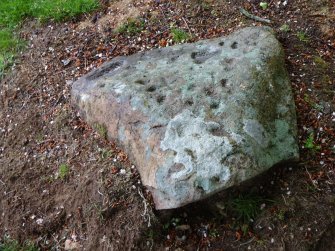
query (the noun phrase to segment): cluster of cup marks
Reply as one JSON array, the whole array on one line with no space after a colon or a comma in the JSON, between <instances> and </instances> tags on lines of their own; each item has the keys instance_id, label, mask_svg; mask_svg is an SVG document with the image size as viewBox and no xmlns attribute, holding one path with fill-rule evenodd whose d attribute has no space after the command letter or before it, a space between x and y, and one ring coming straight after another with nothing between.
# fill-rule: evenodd
<instances>
[{"instance_id":1,"label":"cluster of cup marks","mask_svg":"<svg viewBox=\"0 0 335 251\"><path fill-rule=\"evenodd\" d=\"M206 50L200 50L202 51L192 52L191 55L191 59L192 57L194 63L197 64L202 64L208 59L217 54L221 52L220 50L210 52ZM148 85L145 90L146 92L156 94L154 95L153 95L156 100L158 104L162 104L164 101L166 97L164 94L158 92L158 89L156 85ZM210 96L214 94L214 88L212 87L205 87L203 91L206 96ZM190 98L185 100L185 104L189 106L193 106L194 102L192 98ZM227 65L232 64L233 60L234 59L228 58L227 58L221 63ZM141 79L139 79L134 82L137 84L145 86L147 82ZM221 79L219 84L223 87L227 87L227 79ZM215 109L218 108L218 102L213 102L209 105L211 109ZM237 49L238 45L236 41L231 44L231 48L233 49ZM227 66L223 69L227 71L228 71L232 69L228 66ZM224 42L222 41L223 42L219 42L219 46L224 46ZM161 81L167 84L167 80L163 79ZM175 58L171 58L171 62L175 60ZM146 74L142 77L146 78ZM117 66L119 65L114 65Z\"/></svg>"}]
</instances>

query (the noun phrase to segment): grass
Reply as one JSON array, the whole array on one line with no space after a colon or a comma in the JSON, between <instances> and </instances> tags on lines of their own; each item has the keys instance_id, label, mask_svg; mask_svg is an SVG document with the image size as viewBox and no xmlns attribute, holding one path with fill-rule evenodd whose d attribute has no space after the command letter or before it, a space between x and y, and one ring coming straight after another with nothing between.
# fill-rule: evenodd
<instances>
[{"instance_id":1,"label":"grass","mask_svg":"<svg viewBox=\"0 0 335 251\"><path fill-rule=\"evenodd\" d=\"M233 199L231 203L231 208L233 212L236 216L238 220L242 222L247 224L258 215L261 210L260 209L261 204L264 200L260 197L255 195L251 195L247 194L249 195L241 195L237 198Z\"/></svg>"},{"instance_id":2,"label":"grass","mask_svg":"<svg viewBox=\"0 0 335 251\"><path fill-rule=\"evenodd\" d=\"M287 24L283 24L279 29L280 29L280 31L288 33L286 32L289 32L291 30L289 25Z\"/></svg>"},{"instance_id":3,"label":"grass","mask_svg":"<svg viewBox=\"0 0 335 251\"><path fill-rule=\"evenodd\" d=\"M1 0L0 5L0 26L3 26L11 28L15 28L16 26L21 24L24 19L29 17L36 18L43 22L49 21L47 20L62 21L67 20L75 17L83 13L89 12L99 7L99 4L97 0L30 0Z\"/></svg>"},{"instance_id":4,"label":"grass","mask_svg":"<svg viewBox=\"0 0 335 251\"><path fill-rule=\"evenodd\" d=\"M97 122L94 126L95 129L101 138L106 139L108 138L108 132L106 126L98 123Z\"/></svg>"},{"instance_id":5,"label":"grass","mask_svg":"<svg viewBox=\"0 0 335 251\"><path fill-rule=\"evenodd\" d=\"M310 40L305 32L301 31L298 31L296 34L296 35L299 40L300 41L305 43L309 43Z\"/></svg>"},{"instance_id":6,"label":"grass","mask_svg":"<svg viewBox=\"0 0 335 251\"><path fill-rule=\"evenodd\" d=\"M231 198L228 202L227 207L230 213L236 217L235 227L241 230L244 236L246 236L250 229L253 221L262 211L261 206L264 203L269 204L275 202L261 197L256 194L248 193L246 194L242 194L235 198Z\"/></svg>"},{"instance_id":7,"label":"grass","mask_svg":"<svg viewBox=\"0 0 335 251\"><path fill-rule=\"evenodd\" d=\"M190 39L190 35L188 33L181 29L177 28L172 28L171 31L172 38L175 43L179 43L184 42Z\"/></svg>"},{"instance_id":8,"label":"grass","mask_svg":"<svg viewBox=\"0 0 335 251\"><path fill-rule=\"evenodd\" d=\"M0 250L3 251L38 251L39 249L32 243L28 241L24 242L23 245L20 245L18 241L10 239L11 238L6 237L3 241L4 242L0 242Z\"/></svg>"},{"instance_id":9,"label":"grass","mask_svg":"<svg viewBox=\"0 0 335 251\"><path fill-rule=\"evenodd\" d=\"M309 96L311 95L305 94L304 95L304 101L310 106L314 109L321 111L323 110L323 107L319 104L313 101L311 97Z\"/></svg>"},{"instance_id":10,"label":"grass","mask_svg":"<svg viewBox=\"0 0 335 251\"><path fill-rule=\"evenodd\" d=\"M68 166L69 165L63 164L62 163L59 167L59 171L58 172L59 178L63 180L69 175L70 169Z\"/></svg>"},{"instance_id":11,"label":"grass","mask_svg":"<svg viewBox=\"0 0 335 251\"><path fill-rule=\"evenodd\" d=\"M103 149L101 151L101 160L103 160L107 159L111 157L113 153L111 150Z\"/></svg>"},{"instance_id":12,"label":"grass","mask_svg":"<svg viewBox=\"0 0 335 251\"><path fill-rule=\"evenodd\" d=\"M312 133L314 132L310 133L308 137L305 141L304 146L305 148L313 151L317 151L321 149L321 146L315 144L314 141L314 133Z\"/></svg>"},{"instance_id":13,"label":"grass","mask_svg":"<svg viewBox=\"0 0 335 251\"><path fill-rule=\"evenodd\" d=\"M131 35L134 35L141 32L144 28L144 22L140 20L132 19L128 19L127 22L120 26L116 31L119 33L123 33Z\"/></svg>"},{"instance_id":14,"label":"grass","mask_svg":"<svg viewBox=\"0 0 335 251\"><path fill-rule=\"evenodd\" d=\"M319 56L315 56L313 59L313 61L316 66L318 72L323 73L327 71L329 67L329 64Z\"/></svg>"},{"instance_id":15,"label":"grass","mask_svg":"<svg viewBox=\"0 0 335 251\"><path fill-rule=\"evenodd\" d=\"M21 49L24 44L15 34L18 29L27 18L35 18L41 22L46 22L50 20L57 21L57 22L71 19L83 13L86 13L98 8L99 4L98 0L1 0L0 3L0 77L3 72L13 61L14 55Z\"/></svg>"},{"instance_id":16,"label":"grass","mask_svg":"<svg viewBox=\"0 0 335 251\"><path fill-rule=\"evenodd\" d=\"M268 9L269 5L267 2L260 2L259 6L264 10Z\"/></svg>"}]
</instances>

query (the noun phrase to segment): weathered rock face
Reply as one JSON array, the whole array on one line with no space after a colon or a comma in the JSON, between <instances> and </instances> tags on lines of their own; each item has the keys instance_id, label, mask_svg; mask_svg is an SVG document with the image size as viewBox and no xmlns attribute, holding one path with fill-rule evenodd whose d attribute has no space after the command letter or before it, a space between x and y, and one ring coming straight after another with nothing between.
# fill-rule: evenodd
<instances>
[{"instance_id":1,"label":"weathered rock face","mask_svg":"<svg viewBox=\"0 0 335 251\"><path fill-rule=\"evenodd\" d=\"M260 173L280 162L297 159L299 154L296 139L297 134L295 108L288 76L284 64L283 50L269 28L244 28L227 37L202 41L192 44L186 44L140 53L127 57L118 57L75 82L72 91L73 101L87 121L92 124L96 123L106 125L109 137L117 140L129 154L138 167L143 184L151 190L157 209L175 208L203 198L223 189L239 183Z\"/></svg>"}]
</instances>

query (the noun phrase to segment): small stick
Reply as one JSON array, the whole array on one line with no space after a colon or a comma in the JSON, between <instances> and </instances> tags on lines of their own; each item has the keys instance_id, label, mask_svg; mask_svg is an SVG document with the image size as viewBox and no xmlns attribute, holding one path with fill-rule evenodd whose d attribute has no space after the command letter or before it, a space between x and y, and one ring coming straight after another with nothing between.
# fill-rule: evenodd
<instances>
[{"instance_id":1,"label":"small stick","mask_svg":"<svg viewBox=\"0 0 335 251\"><path fill-rule=\"evenodd\" d=\"M306 166L305 169L307 173L312 184L315 188L316 189L320 191L320 190L317 186L312 178L312 177L307 168Z\"/></svg>"},{"instance_id":2,"label":"small stick","mask_svg":"<svg viewBox=\"0 0 335 251\"><path fill-rule=\"evenodd\" d=\"M138 193L143 200L144 206L144 210L143 214L140 215L145 219L147 214L148 226L149 228L151 225L150 218L150 214L147 209L148 208L147 206L147 202L143 194L140 190L140 188L138 188Z\"/></svg>"},{"instance_id":3,"label":"small stick","mask_svg":"<svg viewBox=\"0 0 335 251\"><path fill-rule=\"evenodd\" d=\"M284 195L282 193L282 197L285 203L286 206L287 204L287 202Z\"/></svg>"},{"instance_id":4,"label":"small stick","mask_svg":"<svg viewBox=\"0 0 335 251\"><path fill-rule=\"evenodd\" d=\"M271 20L262 18L251 14L247 11L244 8L240 7L239 10L242 14L249 18L259 22L262 22L270 24L271 22Z\"/></svg>"},{"instance_id":5,"label":"small stick","mask_svg":"<svg viewBox=\"0 0 335 251\"><path fill-rule=\"evenodd\" d=\"M189 31L190 35L191 33L191 31L189 26L187 22L183 16L182 18L184 22L185 22L186 26Z\"/></svg>"},{"instance_id":6,"label":"small stick","mask_svg":"<svg viewBox=\"0 0 335 251\"><path fill-rule=\"evenodd\" d=\"M250 244L251 242L255 240L255 237L252 237L251 239L246 242L243 243L238 246L242 247L241 246Z\"/></svg>"}]
</instances>

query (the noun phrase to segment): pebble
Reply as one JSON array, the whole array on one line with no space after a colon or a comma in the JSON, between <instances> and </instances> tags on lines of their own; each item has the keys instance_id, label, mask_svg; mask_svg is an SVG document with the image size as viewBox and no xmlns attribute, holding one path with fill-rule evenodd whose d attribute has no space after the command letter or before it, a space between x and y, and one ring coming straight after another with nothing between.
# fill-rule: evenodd
<instances>
[{"instance_id":1,"label":"pebble","mask_svg":"<svg viewBox=\"0 0 335 251\"><path fill-rule=\"evenodd\" d=\"M68 238L65 242L64 250L77 250L79 249L79 245L78 243L73 241L69 239Z\"/></svg>"},{"instance_id":2,"label":"pebble","mask_svg":"<svg viewBox=\"0 0 335 251\"><path fill-rule=\"evenodd\" d=\"M42 225L43 224L43 220L44 219L40 218L36 220L36 222L38 225Z\"/></svg>"}]
</instances>

